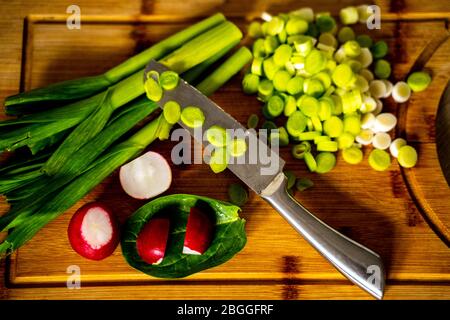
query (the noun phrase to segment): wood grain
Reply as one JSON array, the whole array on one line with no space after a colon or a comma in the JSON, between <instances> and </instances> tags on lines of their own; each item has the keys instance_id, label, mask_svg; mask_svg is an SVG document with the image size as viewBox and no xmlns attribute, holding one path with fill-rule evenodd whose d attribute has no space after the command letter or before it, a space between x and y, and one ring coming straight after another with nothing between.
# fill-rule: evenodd
<instances>
[{"instance_id":1,"label":"wood grain","mask_svg":"<svg viewBox=\"0 0 450 320\"><path fill-rule=\"evenodd\" d=\"M74 211L83 204L95 200L105 201L117 210L121 222L144 202L132 200L122 193L115 173L70 210L39 232L34 239L12 256L5 270L6 282L0 285L0 298L16 299L37 298L162 298L232 298L319 299L350 298L365 299L369 296L352 286L286 224L277 213L253 194L242 212L247 222L248 245L234 259L221 266L178 281L167 281L148 277L130 268L123 259L119 249L109 258L101 262L86 261L72 251L66 237L67 223ZM330 225L381 254L387 266L388 285L386 299L415 298L450 298L450 252L421 216L421 205L407 187L416 183L435 199L432 209L448 218L450 203L438 200L442 194L433 189L435 179L440 175L433 152L420 152L421 157L418 168L405 173L395 163L387 172L379 173L370 170L366 159L361 165L351 166L340 161L332 173L321 176L308 173L303 163L294 160L286 149L281 154L287 161L287 167L301 176L308 176L316 183L315 188L295 196ZM102 10L86 1L81 5L89 16L79 31L68 31L61 16L48 13L61 13L64 2L54 1L56 8L31 6L25 14L31 14L27 33L23 85L30 88L61 80L99 73L182 27L193 19L179 17L190 7L189 15L204 15L217 10L227 13L242 27L248 18L262 10L286 11L298 5L290 1L265 2L209 1L194 0L181 3L172 1L130 1L104 16ZM391 50L395 79L403 79L428 47L433 46L447 31L445 21L439 19L448 14L448 6L434 2L420 6L418 1L401 1L404 5L396 7L387 1L379 1L380 5L393 21L383 23L383 28L375 33L375 37L387 39ZM172 165L175 184L167 193L190 192L226 200L227 185L238 180L228 171L220 176L222 182L217 185L217 177L204 165L176 167ZM408 105L404 130L407 135L417 132L419 138L407 137L428 151L434 147L429 138L430 127L420 118L425 107L425 114L434 114L428 107L440 99L441 88L433 85L421 102L415 95ZM244 124L251 112L260 113L260 105L254 98L242 95L238 76L212 98ZM16 39L21 36L21 20L16 23L15 37L8 38L8 54L0 58L0 65L9 65L0 75L0 97L17 92L20 72L20 46ZM448 76L448 51L440 47L431 53L428 66L442 77ZM67 267L74 264L81 267L83 288L79 290L66 290ZM341 1L337 4L319 0L313 7L336 12L336 8L359 1ZM168 156L174 143L155 143L151 148ZM388 111L401 112L391 100L385 104ZM10 8L19 10L17 17L25 17L24 11L13 4ZM7 204L0 203L0 212L6 212ZM164 23L170 14L173 18L172 23ZM408 179L410 173L415 175L417 182ZM426 196L422 196L426 203L431 203ZM426 17L427 21L415 21Z\"/></svg>"}]
</instances>

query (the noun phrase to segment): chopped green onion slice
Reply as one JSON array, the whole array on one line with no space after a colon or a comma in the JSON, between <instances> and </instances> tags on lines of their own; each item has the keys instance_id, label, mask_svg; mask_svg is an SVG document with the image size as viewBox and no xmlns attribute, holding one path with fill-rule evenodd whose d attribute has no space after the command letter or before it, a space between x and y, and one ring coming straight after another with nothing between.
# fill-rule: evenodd
<instances>
[{"instance_id":1,"label":"chopped green onion slice","mask_svg":"<svg viewBox=\"0 0 450 320\"><path fill-rule=\"evenodd\" d=\"M264 59L260 57L254 57L251 67L251 72L256 75L261 76L263 73L263 65Z\"/></svg>"},{"instance_id":2,"label":"chopped green onion slice","mask_svg":"<svg viewBox=\"0 0 450 320\"><path fill-rule=\"evenodd\" d=\"M341 28L338 33L338 39L340 43L345 43L348 41L355 40L355 34L352 28L347 26L345 26Z\"/></svg>"},{"instance_id":3,"label":"chopped green onion slice","mask_svg":"<svg viewBox=\"0 0 450 320\"><path fill-rule=\"evenodd\" d=\"M342 152L343 160L350 164L356 164L360 163L363 159L363 154L362 150L356 147L351 147L347 149L344 149Z\"/></svg>"},{"instance_id":4,"label":"chopped green onion slice","mask_svg":"<svg viewBox=\"0 0 450 320\"><path fill-rule=\"evenodd\" d=\"M152 101L156 102L160 101L163 95L163 90L160 85L156 80L151 77L145 81L145 90L148 98Z\"/></svg>"},{"instance_id":5,"label":"chopped green onion slice","mask_svg":"<svg viewBox=\"0 0 450 320\"><path fill-rule=\"evenodd\" d=\"M392 142L389 148L389 150L392 156L396 158L398 157L399 152L400 148L407 145L407 141L402 138L398 138L393 141Z\"/></svg>"},{"instance_id":6,"label":"chopped green onion slice","mask_svg":"<svg viewBox=\"0 0 450 320\"><path fill-rule=\"evenodd\" d=\"M266 120L261 127L261 128L270 131L268 132L270 135L271 131L270 133L271 130L275 130L277 129L277 125L272 121L268 120Z\"/></svg>"},{"instance_id":7,"label":"chopped green onion slice","mask_svg":"<svg viewBox=\"0 0 450 320\"><path fill-rule=\"evenodd\" d=\"M361 129L361 123L359 114L351 114L345 116L343 121L344 127L344 131L356 136L360 133Z\"/></svg>"},{"instance_id":8,"label":"chopped green onion slice","mask_svg":"<svg viewBox=\"0 0 450 320\"><path fill-rule=\"evenodd\" d=\"M314 79L318 79L323 85L324 89L327 89L331 86L332 82L331 76L330 76L329 72L325 71L322 71L313 76Z\"/></svg>"},{"instance_id":9,"label":"chopped green onion slice","mask_svg":"<svg viewBox=\"0 0 450 320\"><path fill-rule=\"evenodd\" d=\"M316 145L321 142L327 141L331 141L330 137L326 136L318 136L314 138L314 144L316 144Z\"/></svg>"},{"instance_id":10,"label":"chopped green onion slice","mask_svg":"<svg viewBox=\"0 0 450 320\"><path fill-rule=\"evenodd\" d=\"M258 115L254 114L251 114L248 119L247 122L247 128L249 129L253 129L257 128L259 120L259 119Z\"/></svg>"},{"instance_id":11,"label":"chopped green onion slice","mask_svg":"<svg viewBox=\"0 0 450 320\"><path fill-rule=\"evenodd\" d=\"M229 157L228 153L226 152L226 148L222 147L223 148L215 148L212 152L209 164L210 167L214 173L219 173L223 171L227 168Z\"/></svg>"},{"instance_id":12,"label":"chopped green onion slice","mask_svg":"<svg viewBox=\"0 0 450 320\"><path fill-rule=\"evenodd\" d=\"M296 50L301 56L305 57L310 53L313 48L313 41L311 37L309 36L299 36L295 38L294 42L294 46Z\"/></svg>"},{"instance_id":13,"label":"chopped green onion slice","mask_svg":"<svg viewBox=\"0 0 450 320\"><path fill-rule=\"evenodd\" d=\"M278 70L275 74L273 79L273 83L274 87L277 91L283 92L287 91L287 86L291 77L291 75L285 70Z\"/></svg>"},{"instance_id":14,"label":"chopped green onion slice","mask_svg":"<svg viewBox=\"0 0 450 320\"><path fill-rule=\"evenodd\" d=\"M338 146L339 149L345 149L350 148L353 144L355 140L355 138L352 134L348 132L344 132L337 138Z\"/></svg>"},{"instance_id":15,"label":"chopped green onion slice","mask_svg":"<svg viewBox=\"0 0 450 320\"><path fill-rule=\"evenodd\" d=\"M247 144L245 140L245 139L238 138L234 138L231 142L229 146L229 152L231 156L235 157L239 157L243 155L244 155L247 150Z\"/></svg>"},{"instance_id":16,"label":"chopped green onion slice","mask_svg":"<svg viewBox=\"0 0 450 320\"><path fill-rule=\"evenodd\" d=\"M295 184L297 190L301 192L302 192L314 186L314 182L307 178L298 178Z\"/></svg>"},{"instance_id":17,"label":"chopped green onion slice","mask_svg":"<svg viewBox=\"0 0 450 320\"><path fill-rule=\"evenodd\" d=\"M264 72L266 76L269 80L273 80L274 77L276 73L280 68L279 66L274 63L274 61L273 57L271 57L269 58L264 60L263 65Z\"/></svg>"},{"instance_id":18,"label":"chopped green onion slice","mask_svg":"<svg viewBox=\"0 0 450 320\"><path fill-rule=\"evenodd\" d=\"M360 35L359 34L356 38L356 40L362 48L368 48L372 47L373 43L373 42L372 38L368 35L364 34Z\"/></svg>"},{"instance_id":19,"label":"chopped green onion slice","mask_svg":"<svg viewBox=\"0 0 450 320\"><path fill-rule=\"evenodd\" d=\"M319 101L319 110L318 115L320 120L323 121L327 120L331 117L333 108L334 108L334 103L332 98L328 97L322 97Z\"/></svg>"},{"instance_id":20,"label":"chopped green onion slice","mask_svg":"<svg viewBox=\"0 0 450 320\"><path fill-rule=\"evenodd\" d=\"M377 149L373 149L375 150L372 150L369 156L369 164L374 170L379 171L384 171L389 168L391 164L391 160L389 155L386 151Z\"/></svg>"},{"instance_id":21,"label":"chopped green onion slice","mask_svg":"<svg viewBox=\"0 0 450 320\"><path fill-rule=\"evenodd\" d=\"M203 112L200 108L193 106L189 106L185 108L184 108L181 113L181 121L187 126L191 128L196 128L202 126L205 120L205 117Z\"/></svg>"},{"instance_id":22,"label":"chopped green onion slice","mask_svg":"<svg viewBox=\"0 0 450 320\"><path fill-rule=\"evenodd\" d=\"M311 172L315 172L317 168L317 164L315 158L314 160L314 156L309 152L306 152L304 155L304 160L308 168Z\"/></svg>"},{"instance_id":23,"label":"chopped green onion slice","mask_svg":"<svg viewBox=\"0 0 450 320\"><path fill-rule=\"evenodd\" d=\"M352 6L350 6L340 10L340 14L339 14L341 22L345 25L354 24L358 22L359 20L359 16L357 8Z\"/></svg>"},{"instance_id":24,"label":"chopped green onion slice","mask_svg":"<svg viewBox=\"0 0 450 320\"><path fill-rule=\"evenodd\" d=\"M242 86L244 93L249 94L254 94L258 92L259 80L259 76L255 74L250 73L245 75L242 81Z\"/></svg>"},{"instance_id":25,"label":"chopped green onion slice","mask_svg":"<svg viewBox=\"0 0 450 320\"><path fill-rule=\"evenodd\" d=\"M296 181L296 177L294 172L290 170L285 170L283 172L287 179L287 189L291 189L295 185Z\"/></svg>"},{"instance_id":26,"label":"chopped green onion slice","mask_svg":"<svg viewBox=\"0 0 450 320\"><path fill-rule=\"evenodd\" d=\"M316 172L320 174L322 174L326 173L330 171L335 167L336 163L336 158L334 154L330 152L320 152L316 157L316 161L317 165Z\"/></svg>"},{"instance_id":27,"label":"chopped green onion slice","mask_svg":"<svg viewBox=\"0 0 450 320\"><path fill-rule=\"evenodd\" d=\"M278 130L272 131L270 135L270 140L272 145L277 139L277 145L281 146L282 147L287 146L289 143L289 136L285 128L283 127L279 127Z\"/></svg>"},{"instance_id":28,"label":"chopped green onion slice","mask_svg":"<svg viewBox=\"0 0 450 320\"><path fill-rule=\"evenodd\" d=\"M261 23L257 21L253 21L249 26L248 28L248 32L249 36L255 39L258 38L262 37L263 35L261 27Z\"/></svg>"},{"instance_id":29,"label":"chopped green onion slice","mask_svg":"<svg viewBox=\"0 0 450 320\"><path fill-rule=\"evenodd\" d=\"M181 113L181 108L179 104L175 101L170 100L172 101L167 101L164 105L163 109L163 113L164 117L168 123L173 125L173 124L177 123L180 119Z\"/></svg>"},{"instance_id":30,"label":"chopped green onion slice","mask_svg":"<svg viewBox=\"0 0 450 320\"><path fill-rule=\"evenodd\" d=\"M324 33L322 33L319 37L318 41L320 43L333 48L337 48L338 44L338 42L334 35L328 32Z\"/></svg>"},{"instance_id":31,"label":"chopped green onion slice","mask_svg":"<svg viewBox=\"0 0 450 320\"><path fill-rule=\"evenodd\" d=\"M301 93L302 93L303 89L304 80L303 78L299 76L295 76L288 81L286 88L286 90L289 94L294 95Z\"/></svg>"},{"instance_id":32,"label":"chopped green onion slice","mask_svg":"<svg viewBox=\"0 0 450 320\"><path fill-rule=\"evenodd\" d=\"M321 51L314 49L307 56L305 60L305 70L307 73L312 75L317 73L325 69L327 64L327 59L323 53Z\"/></svg>"},{"instance_id":33,"label":"chopped green onion slice","mask_svg":"<svg viewBox=\"0 0 450 320\"><path fill-rule=\"evenodd\" d=\"M294 137L298 139L299 134L303 132L306 128L306 125L307 119L303 113L299 111L295 111L289 116L286 124L286 128L289 134Z\"/></svg>"},{"instance_id":34,"label":"chopped green onion slice","mask_svg":"<svg viewBox=\"0 0 450 320\"><path fill-rule=\"evenodd\" d=\"M388 51L388 46L386 42L382 40L381 40L377 42L371 47L371 50L374 58L377 59L383 58L383 57L387 55Z\"/></svg>"},{"instance_id":35,"label":"chopped green onion slice","mask_svg":"<svg viewBox=\"0 0 450 320\"><path fill-rule=\"evenodd\" d=\"M292 35L303 34L308 30L308 22L303 19L297 17L293 17L291 18L290 18L286 25L286 31L288 35Z\"/></svg>"},{"instance_id":36,"label":"chopped green onion slice","mask_svg":"<svg viewBox=\"0 0 450 320\"><path fill-rule=\"evenodd\" d=\"M309 153L311 150L311 146L309 142L308 141L304 141L301 143L293 146L292 150L292 154L294 158L299 159L303 159L305 154L305 153Z\"/></svg>"},{"instance_id":37,"label":"chopped green onion slice","mask_svg":"<svg viewBox=\"0 0 450 320\"><path fill-rule=\"evenodd\" d=\"M319 103L317 99L311 96L303 96L305 97L301 100L300 109L303 114L309 117L317 116L318 115L319 107L320 107Z\"/></svg>"},{"instance_id":38,"label":"chopped green onion slice","mask_svg":"<svg viewBox=\"0 0 450 320\"><path fill-rule=\"evenodd\" d=\"M225 147L229 139L229 136L225 128L222 127L218 125L212 125L206 132L206 137L209 143L214 146L217 147Z\"/></svg>"},{"instance_id":39,"label":"chopped green onion slice","mask_svg":"<svg viewBox=\"0 0 450 320\"><path fill-rule=\"evenodd\" d=\"M416 150L412 147L407 145L400 148L398 154L398 158L397 158L400 165L405 168L411 168L415 166L417 162L418 158L418 156Z\"/></svg>"},{"instance_id":40,"label":"chopped green onion slice","mask_svg":"<svg viewBox=\"0 0 450 320\"><path fill-rule=\"evenodd\" d=\"M320 33L329 32L330 32L336 27L336 23L335 19L331 16L327 15L321 15L316 18L316 23L318 30L319 28Z\"/></svg>"},{"instance_id":41,"label":"chopped green onion slice","mask_svg":"<svg viewBox=\"0 0 450 320\"><path fill-rule=\"evenodd\" d=\"M362 129L358 136L356 136L356 142L362 145L368 145L372 143L374 135L373 131L370 129Z\"/></svg>"},{"instance_id":42,"label":"chopped green onion slice","mask_svg":"<svg viewBox=\"0 0 450 320\"><path fill-rule=\"evenodd\" d=\"M280 96L276 95L275 95L270 97L267 103L267 111L269 115L275 118L282 114L284 110L284 102L283 100Z\"/></svg>"},{"instance_id":43,"label":"chopped green onion slice","mask_svg":"<svg viewBox=\"0 0 450 320\"><path fill-rule=\"evenodd\" d=\"M321 132L315 131L307 131L309 132L304 132L300 133L298 137L300 141L314 140L316 137L321 136Z\"/></svg>"},{"instance_id":44,"label":"chopped green onion slice","mask_svg":"<svg viewBox=\"0 0 450 320\"><path fill-rule=\"evenodd\" d=\"M388 79L391 73L391 66L389 62L383 59L378 59L375 64L374 71L375 75L380 79Z\"/></svg>"},{"instance_id":45,"label":"chopped green onion slice","mask_svg":"<svg viewBox=\"0 0 450 320\"><path fill-rule=\"evenodd\" d=\"M324 85L323 84L319 79L311 78L306 78L303 85L303 90L306 94L315 98L320 98L318 97L322 96L325 91Z\"/></svg>"},{"instance_id":46,"label":"chopped green onion slice","mask_svg":"<svg viewBox=\"0 0 450 320\"><path fill-rule=\"evenodd\" d=\"M274 87L271 81L267 79L263 79L265 80L260 81L258 88L258 92L261 96L268 97L272 95Z\"/></svg>"},{"instance_id":47,"label":"chopped green onion slice","mask_svg":"<svg viewBox=\"0 0 450 320\"><path fill-rule=\"evenodd\" d=\"M168 70L169 71L164 71L160 76L160 83L161 87L165 90L171 90L175 89L178 85L179 81L179 76L176 72Z\"/></svg>"},{"instance_id":48,"label":"chopped green onion slice","mask_svg":"<svg viewBox=\"0 0 450 320\"><path fill-rule=\"evenodd\" d=\"M335 138L341 135L343 131L343 124L342 120L338 117L337 116L333 116L329 118L329 119L325 121L323 126L325 134L332 138Z\"/></svg>"},{"instance_id":49,"label":"chopped green onion slice","mask_svg":"<svg viewBox=\"0 0 450 320\"><path fill-rule=\"evenodd\" d=\"M317 150L319 151L323 151L336 152L338 149L338 143L335 141L322 141L317 144Z\"/></svg>"},{"instance_id":50,"label":"chopped green onion slice","mask_svg":"<svg viewBox=\"0 0 450 320\"><path fill-rule=\"evenodd\" d=\"M351 86L356 80L356 78L351 68L348 64L339 64L335 69L332 74L332 79L333 81L336 85L337 86L341 88L345 88Z\"/></svg>"},{"instance_id":51,"label":"chopped green onion slice","mask_svg":"<svg viewBox=\"0 0 450 320\"><path fill-rule=\"evenodd\" d=\"M350 40L345 43L343 47L344 47L344 51L346 55L347 56L353 58L358 57L361 53L361 48L358 42L354 40Z\"/></svg>"},{"instance_id":52,"label":"chopped green onion slice","mask_svg":"<svg viewBox=\"0 0 450 320\"><path fill-rule=\"evenodd\" d=\"M418 71L420 72L413 72L407 79L407 83L413 92L419 92L423 91L428 87L431 82L431 77L428 73L423 71Z\"/></svg>"},{"instance_id":53,"label":"chopped green onion slice","mask_svg":"<svg viewBox=\"0 0 450 320\"><path fill-rule=\"evenodd\" d=\"M404 103L405 102L409 99L411 94L411 90L407 83L400 81L395 84L393 88L392 95L392 96L396 102L400 103Z\"/></svg>"},{"instance_id":54,"label":"chopped green onion slice","mask_svg":"<svg viewBox=\"0 0 450 320\"><path fill-rule=\"evenodd\" d=\"M369 87L369 91L372 97L377 98L381 98L385 96L387 91L387 90L386 86L384 82L380 80L374 80L370 82Z\"/></svg>"},{"instance_id":55,"label":"chopped green onion slice","mask_svg":"<svg viewBox=\"0 0 450 320\"><path fill-rule=\"evenodd\" d=\"M284 99L284 112L283 112L286 117L289 117L292 113L296 111L297 109L296 101L294 97L289 95L286 95Z\"/></svg>"},{"instance_id":56,"label":"chopped green onion slice","mask_svg":"<svg viewBox=\"0 0 450 320\"><path fill-rule=\"evenodd\" d=\"M248 193L244 187L240 184L231 184L228 189L228 194L230 202L240 207L244 205L248 200Z\"/></svg>"},{"instance_id":57,"label":"chopped green onion slice","mask_svg":"<svg viewBox=\"0 0 450 320\"><path fill-rule=\"evenodd\" d=\"M282 44L276 49L274 54L273 57L275 64L276 64L281 67L284 67L286 63L290 60L292 53L292 48L291 46L286 44Z\"/></svg>"},{"instance_id":58,"label":"chopped green onion slice","mask_svg":"<svg viewBox=\"0 0 450 320\"><path fill-rule=\"evenodd\" d=\"M282 32L283 29L285 24L283 19L279 17L273 17L268 23L267 29L267 33L272 36L274 36Z\"/></svg>"},{"instance_id":59,"label":"chopped green onion slice","mask_svg":"<svg viewBox=\"0 0 450 320\"><path fill-rule=\"evenodd\" d=\"M314 21L314 12L312 8L308 7L306 7L290 12L291 15L302 19L310 23Z\"/></svg>"},{"instance_id":60,"label":"chopped green onion slice","mask_svg":"<svg viewBox=\"0 0 450 320\"><path fill-rule=\"evenodd\" d=\"M273 36L269 36L264 39L264 45L265 53L268 54L272 54L276 49L279 45L279 42L277 37Z\"/></svg>"},{"instance_id":61,"label":"chopped green onion slice","mask_svg":"<svg viewBox=\"0 0 450 320\"><path fill-rule=\"evenodd\" d=\"M262 38L258 38L253 44L252 50L254 58L263 58L266 56L265 47L265 40ZM253 70L252 71L253 73Z\"/></svg>"}]
</instances>

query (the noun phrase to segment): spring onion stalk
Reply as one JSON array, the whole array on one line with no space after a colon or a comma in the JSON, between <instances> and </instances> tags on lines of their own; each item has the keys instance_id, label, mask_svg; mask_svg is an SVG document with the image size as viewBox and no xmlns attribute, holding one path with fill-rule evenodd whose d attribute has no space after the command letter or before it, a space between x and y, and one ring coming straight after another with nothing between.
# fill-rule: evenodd
<instances>
[{"instance_id":1,"label":"spring onion stalk","mask_svg":"<svg viewBox=\"0 0 450 320\"><path fill-rule=\"evenodd\" d=\"M120 166L138 156L150 144L158 137L160 125L164 115L161 115L141 129L127 140L112 147L103 154L80 175L62 189L51 194L49 200L31 213L28 213L26 217L21 217L20 213L13 219L9 221L14 228L0 246L0 254L8 253L13 251L21 246L31 239L41 228L67 210L90 191L98 184ZM236 74L245 63L238 63L234 58L230 64L231 57L219 67L224 77L220 80L222 85L227 82L232 75ZM214 88L219 85L217 76L214 72L203 81L207 82L215 80ZM92 139L89 143L94 150L97 147ZM212 94L212 87L206 86L202 86ZM0 218L0 225L4 225L1 221L9 215Z\"/></svg>"},{"instance_id":2,"label":"spring onion stalk","mask_svg":"<svg viewBox=\"0 0 450 320\"><path fill-rule=\"evenodd\" d=\"M35 103L54 101L63 102L84 98L97 93L114 84L142 68L152 59L159 59L201 34L225 21L223 14L218 13L171 36L129 59L101 75L66 81L58 83L42 88L35 89L30 91L9 97L5 100L6 113L12 115L21 114L25 112L33 111Z\"/></svg>"}]
</instances>

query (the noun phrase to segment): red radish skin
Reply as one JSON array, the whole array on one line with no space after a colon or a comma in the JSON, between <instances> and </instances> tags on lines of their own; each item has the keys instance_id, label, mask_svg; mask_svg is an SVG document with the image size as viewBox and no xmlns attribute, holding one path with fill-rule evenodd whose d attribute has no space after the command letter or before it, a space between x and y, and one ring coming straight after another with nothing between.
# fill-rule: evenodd
<instances>
[{"instance_id":1,"label":"red radish skin","mask_svg":"<svg viewBox=\"0 0 450 320\"><path fill-rule=\"evenodd\" d=\"M204 253L209 247L213 237L214 227L210 217L204 212L197 208L191 208L187 223L183 251L184 254L189 254L200 255Z\"/></svg>"},{"instance_id":2,"label":"red radish skin","mask_svg":"<svg viewBox=\"0 0 450 320\"><path fill-rule=\"evenodd\" d=\"M76 211L71 220L68 227L68 235L69 241L73 249L80 255L88 259L95 260L101 260L111 255L117 247L120 240L119 235L119 229L117 221L111 210L103 204L96 202L85 205Z\"/></svg>"},{"instance_id":3,"label":"red radish skin","mask_svg":"<svg viewBox=\"0 0 450 320\"><path fill-rule=\"evenodd\" d=\"M164 257L168 238L169 234L170 222L168 218L157 217L159 218L154 218L147 222L139 234L136 243L138 253L141 258L146 262L150 264L155 265L161 263Z\"/></svg>"}]
</instances>

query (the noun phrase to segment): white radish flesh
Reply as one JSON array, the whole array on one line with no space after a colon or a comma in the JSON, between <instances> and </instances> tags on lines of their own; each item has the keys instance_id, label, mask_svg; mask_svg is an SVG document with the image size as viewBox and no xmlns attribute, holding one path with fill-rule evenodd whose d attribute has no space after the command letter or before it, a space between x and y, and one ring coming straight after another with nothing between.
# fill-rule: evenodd
<instances>
[{"instance_id":1,"label":"white radish flesh","mask_svg":"<svg viewBox=\"0 0 450 320\"><path fill-rule=\"evenodd\" d=\"M392 96L397 103L403 103L407 101L410 97L411 93L411 89L410 88L406 82L401 81L396 83L394 87L393 86Z\"/></svg>"},{"instance_id":2,"label":"white radish flesh","mask_svg":"<svg viewBox=\"0 0 450 320\"><path fill-rule=\"evenodd\" d=\"M122 187L127 194L136 199L148 199L156 196L166 191L171 186L172 175L170 167L165 159L159 154L155 152L148 152L141 156L121 167L120 172L120 180Z\"/></svg>"},{"instance_id":3,"label":"white radish flesh","mask_svg":"<svg viewBox=\"0 0 450 320\"><path fill-rule=\"evenodd\" d=\"M392 130L396 125L397 124L397 120L396 116L390 113L382 113L378 115L377 114L373 128L375 132L388 132Z\"/></svg>"},{"instance_id":4,"label":"white radish flesh","mask_svg":"<svg viewBox=\"0 0 450 320\"><path fill-rule=\"evenodd\" d=\"M378 132L380 133L376 133L373 138L372 144L374 147L374 148L383 150L388 149L391 143L391 138L389 134L382 132Z\"/></svg>"},{"instance_id":5,"label":"white radish flesh","mask_svg":"<svg viewBox=\"0 0 450 320\"><path fill-rule=\"evenodd\" d=\"M396 158L398 157L398 155L400 148L407 145L407 141L402 138L398 138L393 141L392 142L389 148L389 150L392 156Z\"/></svg>"}]
</instances>

